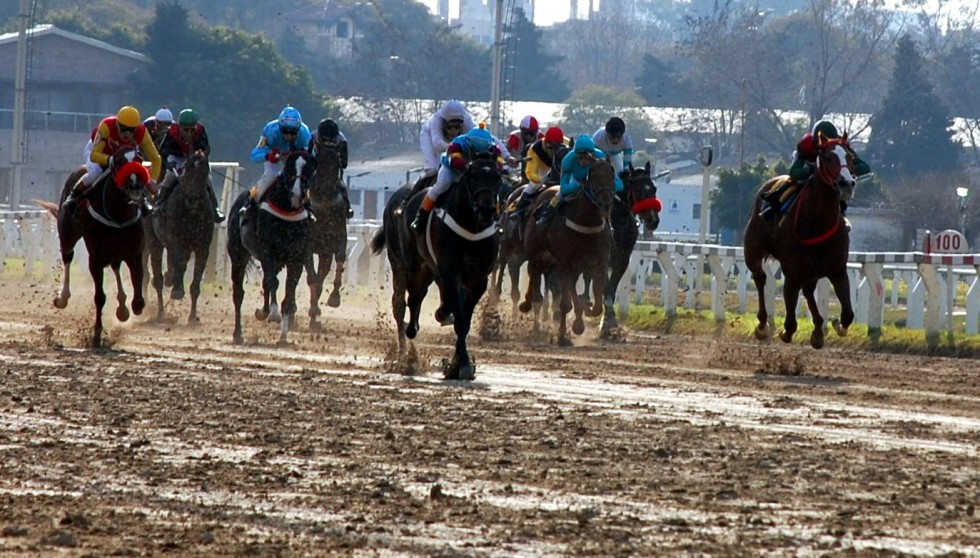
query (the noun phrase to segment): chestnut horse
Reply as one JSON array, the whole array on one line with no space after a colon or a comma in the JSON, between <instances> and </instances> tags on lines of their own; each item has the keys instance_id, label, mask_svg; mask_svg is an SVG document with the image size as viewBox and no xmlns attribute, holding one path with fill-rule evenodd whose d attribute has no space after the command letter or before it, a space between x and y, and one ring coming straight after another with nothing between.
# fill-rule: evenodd
<instances>
[{"instance_id":1,"label":"chestnut horse","mask_svg":"<svg viewBox=\"0 0 980 558\"><path fill-rule=\"evenodd\" d=\"M575 316L571 330L577 335L584 332L583 314L585 304L576 293L576 283L580 275L592 282L595 302L586 313L589 317L602 314L602 298L606 283L606 270L609 262L610 244L609 218L615 198L615 171L608 161L600 160L593 163L577 195L567 199L547 225L538 225L536 219L529 219L524 234L524 251L527 258L529 282L524 301L520 303L519 310L526 313L535 308L535 325L542 300L540 285L542 277L552 269L556 271L560 291L558 344L565 345L570 343L566 322L566 314L574 308ZM558 191L558 187L552 187L540 194L534 202L535 208L551 201Z\"/></svg>"},{"instance_id":2,"label":"chestnut horse","mask_svg":"<svg viewBox=\"0 0 980 558\"><path fill-rule=\"evenodd\" d=\"M744 258L757 289L759 299L758 324L754 335L761 340L768 339L770 332L769 316L766 306L765 288L767 276L763 266L765 258L771 257L779 261L784 280L783 295L786 311L784 328L778 337L788 344L797 330L796 307L801 289L813 319L814 329L810 339L811 346L820 349L824 344L824 319L820 314L814 294L818 280L825 277L832 283L841 307L841 319L831 321L837 334L844 337L854 318L846 266L849 253L849 233L840 210L840 201L851 199L856 184L849 167L850 153L845 142L832 140L818 154L815 174L800 189L796 199L785 214L770 222L760 215L762 194L769 191L774 182L788 178L784 176L769 179L757 192L753 211L744 233Z\"/></svg>"},{"instance_id":3,"label":"chestnut horse","mask_svg":"<svg viewBox=\"0 0 980 558\"><path fill-rule=\"evenodd\" d=\"M342 193L340 154L336 148L328 145L318 145L315 157L317 165L310 191L310 204L315 218L310 227L308 250L304 266L310 291L309 325L312 330L319 327L318 318L321 314L319 303L323 290L324 283L332 264L336 263L331 292L327 300L327 305L333 308L339 307L341 302L340 290L347 254L347 227L346 206Z\"/></svg>"},{"instance_id":4,"label":"chestnut horse","mask_svg":"<svg viewBox=\"0 0 980 558\"><path fill-rule=\"evenodd\" d=\"M453 187L444 195L422 231L417 233L409 228L419 209L425 190L413 194L413 187L406 186L397 191L388 202L384 211L382 228L373 237L371 244L373 253L378 254L387 247L387 256L391 267L393 284L392 309L398 336L399 358L406 353L406 339L414 339L418 333L420 309L430 284L435 281L439 287L441 303L436 312L436 320L443 325L453 324L456 337L454 356L446 373L448 379L472 380L475 376L475 368L471 362L466 343L475 307L486 290L498 249L497 206L501 177L495 161L480 158L474 160ZM409 322L405 323L405 309L410 311Z\"/></svg>"},{"instance_id":5,"label":"chestnut horse","mask_svg":"<svg viewBox=\"0 0 980 558\"><path fill-rule=\"evenodd\" d=\"M257 320L280 321L280 344L287 341L288 331L296 311L295 293L305 262L310 226L309 213L305 207L306 197L315 168L314 158L307 151L293 151L283 157L284 163L282 171L261 201L258 210L252 209L240 218L240 210L248 203L249 191L242 192L233 204L229 221L227 249L232 264L233 300L235 309L234 344L244 343L241 321L241 307L244 297L244 281L249 262L253 257L260 262L263 274L263 307L255 313ZM286 267L286 282L281 311L275 297L279 283L277 274Z\"/></svg>"},{"instance_id":6,"label":"chestnut horse","mask_svg":"<svg viewBox=\"0 0 980 558\"><path fill-rule=\"evenodd\" d=\"M210 252L210 247L214 231L214 212L209 193L210 183L210 168L207 155L200 151L190 154L183 165L179 180L171 186L172 190L157 210L146 221L146 247L152 271L152 283L157 295L157 320L162 319L164 314L163 299L163 286L168 281L171 287L170 300L181 300L185 296L184 277L190 258L194 256L194 270L190 285L191 305L188 322L192 323L198 320L197 305L201 290L201 283ZM166 281L163 272L163 253L165 248L167 252L167 264Z\"/></svg>"},{"instance_id":7,"label":"chestnut horse","mask_svg":"<svg viewBox=\"0 0 980 558\"><path fill-rule=\"evenodd\" d=\"M144 189L151 179L135 148L124 148L112 155L110 168L91 188L87 195L78 201L74 212L68 212L63 206L65 199L85 171L84 166L72 173L65 182L58 205L42 200L34 200L36 204L46 209L56 217L64 271L62 291L54 300L54 307L61 309L66 308L70 295L70 269L74 254L74 248L79 239L83 239L89 255L89 269L95 288L95 319L92 348L101 348L103 330L102 311L107 298L103 285L104 267L111 267L117 283L117 301L116 318L121 322L128 320L130 314L126 306L127 297L120 275L120 265L125 262L130 273L134 293L131 307L133 314L140 315L145 307L143 292L143 250L144 234L142 213Z\"/></svg>"}]
</instances>

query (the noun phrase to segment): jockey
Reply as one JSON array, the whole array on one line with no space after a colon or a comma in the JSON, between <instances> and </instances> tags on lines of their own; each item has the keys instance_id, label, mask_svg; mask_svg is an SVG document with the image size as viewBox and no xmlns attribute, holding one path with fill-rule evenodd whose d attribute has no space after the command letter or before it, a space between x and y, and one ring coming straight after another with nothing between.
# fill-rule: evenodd
<instances>
[{"instance_id":1,"label":"jockey","mask_svg":"<svg viewBox=\"0 0 980 558\"><path fill-rule=\"evenodd\" d=\"M149 117L142 122L151 136L155 146L159 152L165 137L169 128L174 121L173 113L165 106L156 112L154 116Z\"/></svg>"},{"instance_id":2,"label":"jockey","mask_svg":"<svg viewBox=\"0 0 980 558\"><path fill-rule=\"evenodd\" d=\"M263 174L260 178L255 188L251 190L248 204L243 208L243 212L250 206L255 206L265 193L275 182L280 172L280 157L292 151L303 150L309 146L312 136L307 126L303 122L300 113L296 108L287 105L280 113L278 118L267 123L264 127L257 145L250 152L251 161L257 163L263 163Z\"/></svg>"},{"instance_id":3,"label":"jockey","mask_svg":"<svg viewBox=\"0 0 980 558\"><path fill-rule=\"evenodd\" d=\"M524 175L529 182L523 187L520 198L517 202L514 211L521 211L529 205L539 190L547 181L552 169L556 163L560 164L557 158L558 149L568 144L562 130L556 126L552 126L547 130L542 139L535 141L527 151L527 160L524 170Z\"/></svg>"},{"instance_id":4,"label":"jockey","mask_svg":"<svg viewBox=\"0 0 980 558\"><path fill-rule=\"evenodd\" d=\"M178 121L170 126L161 146L161 155L165 164L165 175L158 194L155 206L159 208L170 193L173 186L177 181L187 157L194 152L202 152L206 156L210 157L210 148L208 136L204 125L199 122L199 115L192 109L187 108L181 111L178 116ZM208 191L214 210L214 219L216 223L222 222L225 218L219 207L209 172L208 177Z\"/></svg>"},{"instance_id":5,"label":"jockey","mask_svg":"<svg viewBox=\"0 0 980 558\"><path fill-rule=\"evenodd\" d=\"M485 127L482 121L479 126L473 128L464 135L455 137L448 147L439 167L435 184L427 191L415 220L410 225L413 230L420 231L428 215L435 206L437 198L460 178L472 161L480 154L488 155L495 160L501 169L505 163L499 143Z\"/></svg>"},{"instance_id":6,"label":"jockey","mask_svg":"<svg viewBox=\"0 0 980 558\"><path fill-rule=\"evenodd\" d=\"M73 213L78 199L90 190L99 178L104 174L110 163L112 154L121 148L131 147L138 150L142 156L150 160L151 164L150 177L160 176L161 160L151 138L141 120L139 111L134 106L125 106L120 108L116 115L104 118L93 131L85 150L86 158L85 162L86 172L73 187L63 204L63 208L69 213ZM156 190L156 179L151 179L148 185L152 192Z\"/></svg>"},{"instance_id":7,"label":"jockey","mask_svg":"<svg viewBox=\"0 0 980 558\"><path fill-rule=\"evenodd\" d=\"M541 206L537 215L537 225L544 226L549 224L555 212L564 199L577 193L581 187L581 183L587 178L592 164L598 160L606 157L606 153L596 147L592 138L585 133L576 138L573 150L562 159L561 166L561 175L559 192L548 205ZM616 180L616 192L620 192L623 187L621 181Z\"/></svg>"},{"instance_id":8,"label":"jockey","mask_svg":"<svg viewBox=\"0 0 980 558\"><path fill-rule=\"evenodd\" d=\"M619 117L614 116L609 119L603 128L599 128L592 136L595 146L606 153L615 170L617 177L632 163L633 153L633 143L630 135L626 133L626 126L624 121Z\"/></svg>"},{"instance_id":9,"label":"jockey","mask_svg":"<svg viewBox=\"0 0 980 558\"><path fill-rule=\"evenodd\" d=\"M539 130L539 123L535 117L529 115L524 117L521 121L519 129L512 131L507 138L505 145L510 156L518 160L522 159L525 155L526 151L535 141L540 140L543 136Z\"/></svg>"},{"instance_id":10,"label":"jockey","mask_svg":"<svg viewBox=\"0 0 980 558\"><path fill-rule=\"evenodd\" d=\"M793 155L794 159L789 171L789 180L777 182L773 190L763 194L760 215L767 219L773 219L778 213L777 206L786 200L785 193L808 182L816 170L816 161L821 147L829 140L842 140L853 158L854 172L856 178L871 173L869 165L857 156L850 147L847 141L847 134L840 134L836 126L828 120L820 120L799 140ZM841 214L844 215L847 209L846 202L841 200Z\"/></svg>"},{"instance_id":11,"label":"jockey","mask_svg":"<svg viewBox=\"0 0 980 558\"><path fill-rule=\"evenodd\" d=\"M343 171L348 167L348 142L346 136L340 131L337 123L332 118L325 118L319 122L316 134L311 141L309 151L315 155L318 146L330 146L334 147L338 150L340 161L340 174L338 178L338 187L342 194L346 207L346 215L348 219L352 218L354 214L349 198L349 194L343 179Z\"/></svg>"},{"instance_id":12,"label":"jockey","mask_svg":"<svg viewBox=\"0 0 980 558\"><path fill-rule=\"evenodd\" d=\"M447 102L431 117L423 125L420 132L420 144L424 160L423 166L427 174L440 168L440 162L442 155L448 148L453 139L474 128L475 124L472 117L464 105L459 101L454 99Z\"/></svg>"}]
</instances>

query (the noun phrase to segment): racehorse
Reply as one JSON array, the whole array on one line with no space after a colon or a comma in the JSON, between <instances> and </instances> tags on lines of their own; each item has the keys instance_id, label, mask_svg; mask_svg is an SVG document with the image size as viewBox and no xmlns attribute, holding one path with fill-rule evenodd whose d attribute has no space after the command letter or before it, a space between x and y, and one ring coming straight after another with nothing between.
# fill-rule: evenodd
<instances>
[{"instance_id":1,"label":"racehorse","mask_svg":"<svg viewBox=\"0 0 980 558\"><path fill-rule=\"evenodd\" d=\"M312 330L319 327L317 319L321 314L319 302L323 289L324 282L332 263L337 262L333 280L333 288L327 300L328 306L335 308L341 306L340 288L347 255L346 205L341 190L340 152L330 145L318 145L316 155L316 171L310 191L310 202L315 220L311 223L305 267L310 293L309 325ZM316 261L318 257L319 268Z\"/></svg>"},{"instance_id":2,"label":"racehorse","mask_svg":"<svg viewBox=\"0 0 980 558\"><path fill-rule=\"evenodd\" d=\"M519 306L519 311L527 313L541 302L540 284L542 276L552 268L557 272L560 294L558 343L563 346L570 343L566 322L566 314L574 308L575 316L571 330L577 335L584 332L583 314L585 304L576 293L576 283L579 276L592 281L594 301L585 315L596 316L602 313L601 299L606 283L606 270L609 260L610 245L609 236L609 216L615 199L615 172L609 161L599 160L592 164L578 194L566 200L564 206L546 226L538 225L536 220L530 219L526 227L524 248L528 263L529 284L524 300ZM539 195L533 206L537 207L549 202L557 193L558 187L552 187Z\"/></svg>"},{"instance_id":3,"label":"racehorse","mask_svg":"<svg viewBox=\"0 0 980 558\"><path fill-rule=\"evenodd\" d=\"M763 184L756 195L754 208L744 233L744 256L759 295L758 325L755 331L756 338L762 340L769 338L770 327L765 298L766 274L763 265L765 258L771 257L779 261L784 279L783 296L786 309L784 328L778 337L788 344L797 330L796 307L801 288L813 319L814 329L810 338L811 347L820 349L824 344L824 319L820 314L814 294L818 280L825 277L831 281L841 306L841 319L831 321L838 336L845 336L854 318L850 297L849 282L846 268L849 252L849 233L840 211L840 201L851 199L856 184L849 167L851 156L845 143L832 139L818 154L815 174L799 190L797 198L786 214L771 222L759 215L763 193L768 192L774 183L787 177L776 177Z\"/></svg>"},{"instance_id":4,"label":"racehorse","mask_svg":"<svg viewBox=\"0 0 980 558\"><path fill-rule=\"evenodd\" d=\"M146 226L146 247L152 270L152 284L157 294L157 320L164 318L163 293L165 279L162 267L163 251L167 250L167 278L171 286L170 300L182 300L185 294L184 276L190 257L194 255L194 271L190 286L191 306L188 322L192 323L198 320L197 305L201 290L201 283L209 255L214 229L213 207L209 196L210 180L210 169L207 155L199 150L186 158L178 181L171 186L171 190L156 212L144 221Z\"/></svg>"},{"instance_id":5,"label":"racehorse","mask_svg":"<svg viewBox=\"0 0 980 558\"><path fill-rule=\"evenodd\" d=\"M456 337L454 356L446 373L448 379L472 380L476 375L467 350L466 341L475 307L486 290L498 249L496 215L501 176L494 161L477 158L473 162L444 197L445 201L435 209L421 232L415 233L409 227L420 207L425 191L412 194L412 187L406 186L396 192L385 206L382 227L371 240L372 252L378 255L386 246L393 279L392 310L396 325L400 356L405 354L406 339L414 339L418 333L420 308L430 284L435 280L440 290L441 304L436 312L436 320L443 325L453 324ZM410 311L409 322L404 321L406 308Z\"/></svg>"},{"instance_id":6,"label":"racehorse","mask_svg":"<svg viewBox=\"0 0 980 558\"><path fill-rule=\"evenodd\" d=\"M660 201L656 198L657 190L655 179L669 175L670 171L664 171L655 176L651 176L651 166L648 161L644 167L635 168L630 164L621 175L624 187L622 192L617 193L610 219L612 230L608 274L604 292L604 313L599 330L605 335L618 325L614 305L616 293L620 282L628 267L633 250L639 236L638 216L647 231L655 231L660 221L659 213L662 207Z\"/></svg>"},{"instance_id":7,"label":"racehorse","mask_svg":"<svg viewBox=\"0 0 980 558\"><path fill-rule=\"evenodd\" d=\"M499 228L501 232L499 250L496 265L493 273L491 291L497 301L502 292L502 285L505 272L510 278L510 296L512 303L512 312L516 314L521 295L519 283L521 267L526 260L524 252L524 231L531 213L531 208L527 207L522 211L505 211L501 214ZM553 294L554 306L557 312L559 293L558 286L553 274L547 274L545 287ZM517 202L521 194L520 189L515 189L508 197L506 208ZM543 300L545 310L549 301L546 296Z\"/></svg>"},{"instance_id":8,"label":"racehorse","mask_svg":"<svg viewBox=\"0 0 980 558\"><path fill-rule=\"evenodd\" d=\"M120 275L120 265L125 262L130 272L134 295L131 306L133 314L140 315L145 307L143 292L143 262L142 258L144 235L142 219L143 190L150 181L149 171L143 166L136 149L124 148L111 155L110 168L92 187L88 195L79 200L74 211L69 213L63 206L65 200L85 171L84 166L72 173L65 182L58 205L42 200L33 200L57 218L58 231L64 271L62 290L54 300L54 307L61 309L66 308L70 295L70 268L74 255L74 248L79 239L83 239L89 255L89 269L95 288L95 320L92 348L101 348L103 331L102 310L107 299L103 284L104 267L110 266L115 276L117 287L117 301L116 318L121 322L128 320L130 314L126 306L127 297Z\"/></svg>"},{"instance_id":9,"label":"racehorse","mask_svg":"<svg viewBox=\"0 0 980 558\"><path fill-rule=\"evenodd\" d=\"M241 321L241 307L244 297L244 279L250 259L254 257L261 264L263 275L263 307L254 314L258 320L279 321L281 325L279 343L285 343L290 325L296 311L295 293L306 257L310 225L309 212L304 206L315 168L315 160L307 151L292 151L285 156L283 170L266 193L257 210L251 209L239 218L239 212L248 202L250 194L247 190L240 194L233 205L228 230L227 248L232 264L233 298L235 310L234 344L244 343ZM279 284L277 276L284 266L286 270L286 283L281 312L275 297Z\"/></svg>"}]
</instances>

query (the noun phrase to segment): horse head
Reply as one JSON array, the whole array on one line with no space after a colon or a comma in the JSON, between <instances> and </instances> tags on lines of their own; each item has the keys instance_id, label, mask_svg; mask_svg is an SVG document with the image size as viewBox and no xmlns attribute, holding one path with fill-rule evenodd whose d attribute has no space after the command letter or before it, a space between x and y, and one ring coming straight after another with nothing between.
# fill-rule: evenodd
<instances>
[{"instance_id":1,"label":"horse head","mask_svg":"<svg viewBox=\"0 0 980 558\"><path fill-rule=\"evenodd\" d=\"M501 175L496 162L490 158L478 158L473 160L457 183L458 202L466 205L475 217L478 225L482 227L488 227L497 219L498 197L501 186Z\"/></svg>"},{"instance_id":2,"label":"horse head","mask_svg":"<svg viewBox=\"0 0 980 558\"><path fill-rule=\"evenodd\" d=\"M341 157L339 149L335 145L328 143L317 143L315 161L317 170L312 188L312 193L314 198L326 199L330 197L340 195L339 185L341 178Z\"/></svg>"},{"instance_id":3,"label":"horse head","mask_svg":"<svg viewBox=\"0 0 980 558\"><path fill-rule=\"evenodd\" d=\"M659 226L660 219L659 214L662 206L657 197L657 188L651 173L651 165L648 161L644 167L635 168L630 165L621 176L624 186L624 190L620 197L633 214L637 214L644 223L646 230L653 231Z\"/></svg>"},{"instance_id":4,"label":"horse head","mask_svg":"<svg viewBox=\"0 0 980 558\"><path fill-rule=\"evenodd\" d=\"M280 191L285 192L276 204L286 203L284 209L299 210L302 206L306 199L316 167L316 162L311 154L303 150L289 152L287 156L279 179Z\"/></svg>"},{"instance_id":5,"label":"horse head","mask_svg":"<svg viewBox=\"0 0 980 558\"><path fill-rule=\"evenodd\" d=\"M830 140L821 149L817 156L815 178L820 182L834 188L841 200L848 201L853 197L856 181L852 173L854 161L854 155L845 141L841 140Z\"/></svg>"},{"instance_id":6,"label":"horse head","mask_svg":"<svg viewBox=\"0 0 980 558\"><path fill-rule=\"evenodd\" d=\"M111 157L110 162L112 173L112 181L116 188L123 193L127 202L134 204L141 204L142 202L144 188L150 183L149 171L143 166L141 157L135 149L127 147L116 151Z\"/></svg>"},{"instance_id":7,"label":"horse head","mask_svg":"<svg viewBox=\"0 0 980 558\"><path fill-rule=\"evenodd\" d=\"M198 150L189 155L186 159L181 169L180 182L180 190L183 195L191 199L203 199L208 196L207 188L209 187L210 168L208 155L204 151Z\"/></svg>"},{"instance_id":8,"label":"horse head","mask_svg":"<svg viewBox=\"0 0 980 558\"><path fill-rule=\"evenodd\" d=\"M599 159L591 165L583 186L583 192L587 199L598 207L604 215L608 217L615 201L615 184L616 174L612 164L604 159Z\"/></svg>"}]
</instances>

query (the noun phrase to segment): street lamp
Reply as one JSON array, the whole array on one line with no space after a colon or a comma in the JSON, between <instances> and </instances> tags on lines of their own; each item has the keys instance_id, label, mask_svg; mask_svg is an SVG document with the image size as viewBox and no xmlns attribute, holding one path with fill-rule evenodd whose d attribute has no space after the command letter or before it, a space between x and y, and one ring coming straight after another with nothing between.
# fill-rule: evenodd
<instances>
[{"instance_id":1,"label":"street lamp","mask_svg":"<svg viewBox=\"0 0 980 558\"><path fill-rule=\"evenodd\" d=\"M966 232L966 202L969 191L969 188L960 186L956 188L956 193L960 200L960 230L965 236Z\"/></svg>"}]
</instances>

